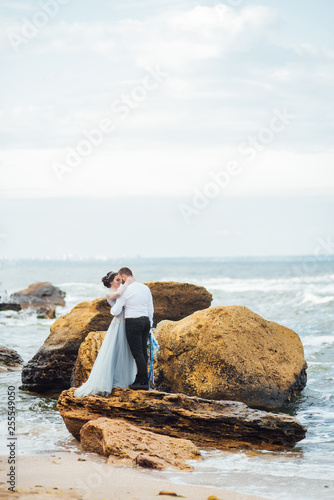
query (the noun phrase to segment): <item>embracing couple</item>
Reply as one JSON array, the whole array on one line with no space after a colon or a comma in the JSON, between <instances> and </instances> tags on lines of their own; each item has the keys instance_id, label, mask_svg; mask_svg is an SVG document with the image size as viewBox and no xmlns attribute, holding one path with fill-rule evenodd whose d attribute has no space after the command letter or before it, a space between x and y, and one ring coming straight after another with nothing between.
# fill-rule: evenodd
<instances>
[{"instance_id":1,"label":"embracing couple","mask_svg":"<svg viewBox=\"0 0 334 500\"><path fill-rule=\"evenodd\" d=\"M150 329L153 325L153 302L150 289L145 285L136 281L130 269L123 266L118 272L110 272L101 279L103 283L110 291L105 295L111 307L110 312L114 317L109 327L89 377L85 383L74 391L75 397L83 397L89 394L96 394L107 396L111 393L113 387L124 388L128 387L135 390L145 390L149 388L148 382L147 365L148 360L147 345Z\"/></svg>"}]
</instances>

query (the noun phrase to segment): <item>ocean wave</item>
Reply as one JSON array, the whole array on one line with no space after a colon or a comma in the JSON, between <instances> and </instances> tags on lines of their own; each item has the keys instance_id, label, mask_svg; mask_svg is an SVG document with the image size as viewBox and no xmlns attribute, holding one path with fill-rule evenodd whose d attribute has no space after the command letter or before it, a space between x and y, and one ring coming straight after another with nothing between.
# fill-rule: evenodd
<instances>
[{"instance_id":1,"label":"ocean wave","mask_svg":"<svg viewBox=\"0 0 334 500\"><path fill-rule=\"evenodd\" d=\"M219 290L229 292L239 292L260 291L264 292L275 291L277 292L296 291L302 290L306 288L316 291L320 286L323 293L334 293L334 285L331 277L327 275L320 279L317 277L305 277L283 278L250 278L246 279L240 278L226 278L222 277L196 280L192 280L192 282L206 287L212 290Z\"/></svg>"},{"instance_id":2,"label":"ocean wave","mask_svg":"<svg viewBox=\"0 0 334 500\"><path fill-rule=\"evenodd\" d=\"M323 296L317 295L313 293L306 293L304 297L303 302L308 302L316 304L322 304L329 303L334 301L334 296Z\"/></svg>"},{"instance_id":3,"label":"ocean wave","mask_svg":"<svg viewBox=\"0 0 334 500\"><path fill-rule=\"evenodd\" d=\"M303 457L297 451L287 452L283 455L278 453L264 450L252 450L249 452L245 451L237 452L215 452L206 455L201 463L196 464L196 469L193 474L195 477L209 472L213 479L221 482L221 476L238 479L243 474L253 473L253 475L261 480L266 477L270 482L277 478L322 479L327 479L331 468L331 464L322 464L321 468L316 469L310 464L305 463L300 468L300 459Z\"/></svg>"},{"instance_id":4,"label":"ocean wave","mask_svg":"<svg viewBox=\"0 0 334 500\"><path fill-rule=\"evenodd\" d=\"M76 287L91 288L97 288L102 289L105 287L99 283L85 282L70 282L66 283L62 283L54 285L60 288L63 287L71 287L78 288Z\"/></svg>"},{"instance_id":5,"label":"ocean wave","mask_svg":"<svg viewBox=\"0 0 334 500\"><path fill-rule=\"evenodd\" d=\"M329 345L334 344L334 335L320 335L318 336L307 336L303 338L303 345L306 346L314 346Z\"/></svg>"},{"instance_id":6,"label":"ocean wave","mask_svg":"<svg viewBox=\"0 0 334 500\"><path fill-rule=\"evenodd\" d=\"M92 294L88 294L84 295L69 295L67 298L66 303L66 307L71 307L71 308L80 303L83 302L94 300L94 299L102 297L102 295ZM59 308L59 311L64 309Z\"/></svg>"},{"instance_id":7,"label":"ocean wave","mask_svg":"<svg viewBox=\"0 0 334 500\"><path fill-rule=\"evenodd\" d=\"M245 280L240 280L229 283L225 282L226 283L207 284L206 286L209 290L216 291L221 291L230 293L251 292L282 292L291 291L291 284L285 283L268 283L267 281L259 282L252 281L252 282ZM296 290L300 289L298 287Z\"/></svg>"},{"instance_id":8,"label":"ocean wave","mask_svg":"<svg viewBox=\"0 0 334 500\"><path fill-rule=\"evenodd\" d=\"M32 308L28 308L18 311L0 311L0 324L8 326L13 325L17 326L21 326L36 325L37 323L43 325L48 325L53 323L54 319L41 318L37 318L37 313L36 309Z\"/></svg>"}]
</instances>

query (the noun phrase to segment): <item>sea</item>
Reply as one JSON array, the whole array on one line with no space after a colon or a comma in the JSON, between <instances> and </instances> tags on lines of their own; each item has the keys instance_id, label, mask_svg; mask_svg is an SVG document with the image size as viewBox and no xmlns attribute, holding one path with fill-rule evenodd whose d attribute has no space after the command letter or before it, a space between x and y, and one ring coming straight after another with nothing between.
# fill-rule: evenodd
<instances>
[{"instance_id":1,"label":"sea","mask_svg":"<svg viewBox=\"0 0 334 500\"><path fill-rule=\"evenodd\" d=\"M286 326L297 332L303 342L308 369L308 383L302 394L278 410L294 416L307 428L306 437L293 450L276 452L259 450L202 450L203 462L194 464L195 472L180 472L170 471L145 473L168 479L175 484L207 485L276 500L334 500L334 256L302 256L298 257L244 258L117 259L101 257L97 259L27 260L0 260L0 294L3 299L35 282L49 281L66 292L66 307L57 307L57 317L67 313L78 303L104 296L106 292L100 280L108 271L117 270L122 264L131 267L138 281L175 281L192 283L206 287L213 295L213 305L243 305L265 318ZM79 443L69 434L56 408L56 400L21 391L21 372L0 372L1 402L0 455L8 456L7 439L8 387L15 387L17 455L53 454L59 452L79 453ZM31 359L43 343L54 320L38 319L34 310L27 309L19 312L0 311L0 344L16 350L26 362Z\"/></svg>"}]
</instances>

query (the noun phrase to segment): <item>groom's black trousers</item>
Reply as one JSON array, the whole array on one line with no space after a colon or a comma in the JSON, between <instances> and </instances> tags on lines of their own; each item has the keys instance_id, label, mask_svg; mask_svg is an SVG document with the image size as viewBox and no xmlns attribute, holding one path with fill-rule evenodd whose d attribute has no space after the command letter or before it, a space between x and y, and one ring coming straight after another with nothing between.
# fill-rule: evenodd
<instances>
[{"instance_id":1,"label":"groom's black trousers","mask_svg":"<svg viewBox=\"0 0 334 500\"><path fill-rule=\"evenodd\" d=\"M125 319L126 329L126 335L129 346L137 366L137 370L136 382L147 384L148 382L147 366L148 360L147 347L147 343L150 330L150 321L148 317L144 316L137 318L129 318Z\"/></svg>"}]
</instances>

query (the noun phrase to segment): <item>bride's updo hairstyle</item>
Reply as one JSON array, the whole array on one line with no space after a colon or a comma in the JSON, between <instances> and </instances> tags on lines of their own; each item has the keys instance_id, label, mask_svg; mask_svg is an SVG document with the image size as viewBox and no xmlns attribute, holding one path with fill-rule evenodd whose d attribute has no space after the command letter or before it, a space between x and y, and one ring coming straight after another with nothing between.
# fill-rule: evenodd
<instances>
[{"instance_id":1,"label":"bride's updo hairstyle","mask_svg":"<svg viewBox=\"0 0 334 500\"><path fill-rule=\"evenodd\" d=\"M111 272L113 271L109 272L104 276L101 281L102 281L105 287L110 288L112 282L117 275L119 273L115 272Z\"/></svg>"}]
</instances>

